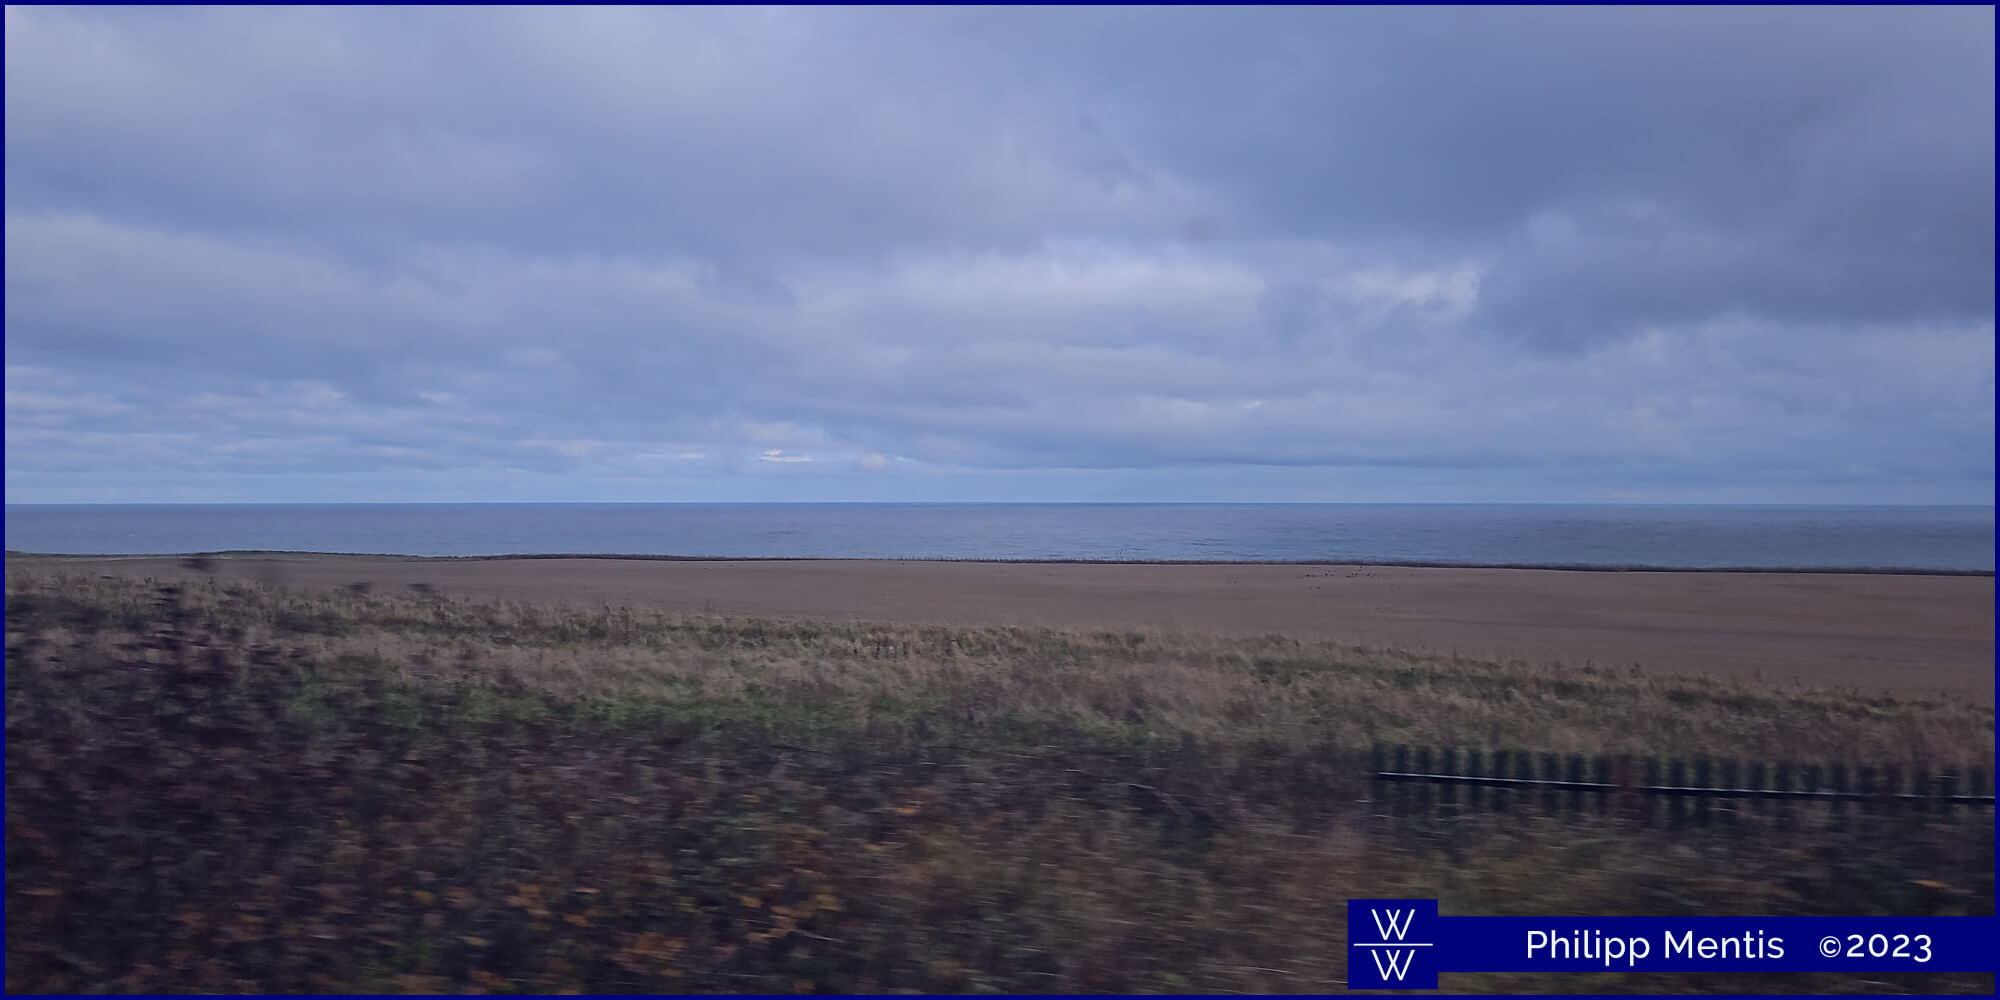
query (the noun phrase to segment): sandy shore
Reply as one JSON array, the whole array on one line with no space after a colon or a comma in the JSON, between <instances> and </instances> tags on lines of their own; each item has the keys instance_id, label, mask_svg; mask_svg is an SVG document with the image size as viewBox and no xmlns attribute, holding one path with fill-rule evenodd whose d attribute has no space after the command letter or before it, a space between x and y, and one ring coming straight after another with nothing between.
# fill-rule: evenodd
<instances>
[{"instance_id":1,"label":"sandy shore","mask_svg":"<svg viewBox=\"0 0 2000 1000\"><path fill-rule=\"evenodd\" d=\"M329 588L364 580L386 590L420 582L459 596L593 607L608 605L745 616L1176 631L1242 635L1277 634L1355 644L1430 650L1476 657L1640 667L1651 672L1709 674L1871 690L1949 692L1991 701L1994 691L1994 578L1849 574L1770 574L1256 565L1023 564L841 561L694 562L590 559L417 560L403 557L232 556L216 560L217 577ZM62 559L72 571L159 578L188 576L171 556Z\"/></svg>"}]
</instances>

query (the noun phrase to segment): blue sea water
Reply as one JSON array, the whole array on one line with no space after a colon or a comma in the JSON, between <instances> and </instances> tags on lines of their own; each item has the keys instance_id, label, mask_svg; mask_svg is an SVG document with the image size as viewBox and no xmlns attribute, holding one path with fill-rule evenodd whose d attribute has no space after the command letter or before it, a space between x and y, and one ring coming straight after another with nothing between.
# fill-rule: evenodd
<instances>
[{"instance_id":1,"label":"blue sea water","mask_svg":"<svg viewBox=\"0 0 2000 1000\"><path fill-rule=\"evenodd\" d=\"M866 558L1292 561L1736 568L1849 568L1992 571L1995 565L1995 515L1993 507L1908 507L1339 504L345 504L337 505L7 505L5 547L11 551L84 554L155 554L239 550L275 550L444 556L575 553L747 558Z\"/></svg>"}]
</instances>

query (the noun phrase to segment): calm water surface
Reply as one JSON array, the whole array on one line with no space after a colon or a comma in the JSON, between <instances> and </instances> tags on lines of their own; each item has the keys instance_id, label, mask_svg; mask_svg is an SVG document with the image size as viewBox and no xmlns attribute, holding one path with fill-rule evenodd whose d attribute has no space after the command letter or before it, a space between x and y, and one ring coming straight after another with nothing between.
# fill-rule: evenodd
<instances>
[{"instance_id":1,"label":"calm water surface","mask_svg":"<svg viewBox=\"0 0 2000 1000\"><path fill-rule=\"evenodd\" d=\"M426 555L484 555L563 552L725 557L1427 562L1676 567L1994 569L1995 519L1992 507L1880 507L1263 504L346 504L332 505L8 505L4 512L8 550L84 554L158 554L203 551L268 550Z\"/></svg>"}]
</instances>

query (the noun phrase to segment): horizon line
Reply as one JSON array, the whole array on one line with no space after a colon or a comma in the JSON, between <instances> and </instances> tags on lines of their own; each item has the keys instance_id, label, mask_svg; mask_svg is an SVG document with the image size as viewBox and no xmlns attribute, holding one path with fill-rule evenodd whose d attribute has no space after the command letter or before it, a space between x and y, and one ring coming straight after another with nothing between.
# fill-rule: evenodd
<instances>
[{"instance_id":1,"label":"horizon line","mask_svg":"<svg viewBox=\"0 0 2000 1000\"><path fill-rule=\"evenodd\" d=\"M519 506L542 505L810 506L827 505L864 506L1286 506L1598 506L1677 507L1935 507L1995 508L1995 502L1841 502L1672 500L1248 500L770 500L509 500L162 500L6 501L4 507L326 506Z\"/></svg>"},{"instance_id":2,"label":"horizon line","mask_svg":"<svg viewBox=\"0 0 2000 1000\"><path fill-rule=\"evenodd\" d=\"M452 555L268 549L238 549L161 553L76 553L34 552L6 549L7 559L41 559L62 562L104 560L122 561L152 559L194 560L303 557L309 559L467 562L586 560L691 563L814 563L845 562L942 564L1209 567L1247 566L1397 568L1456 570L1519 570L1591 573L1647 573L1759 575L1830 575L1995 577L1996 570L1979 568L1931 568L1904 566L1837 566L1729 564L1682 566L1650 563L1494 562L1451 560L1393 560L1316 558L1294 559L1224 559L1085 557L798 556L734 556L599 552L541 552Z\"/></svg>"}]
</instances>

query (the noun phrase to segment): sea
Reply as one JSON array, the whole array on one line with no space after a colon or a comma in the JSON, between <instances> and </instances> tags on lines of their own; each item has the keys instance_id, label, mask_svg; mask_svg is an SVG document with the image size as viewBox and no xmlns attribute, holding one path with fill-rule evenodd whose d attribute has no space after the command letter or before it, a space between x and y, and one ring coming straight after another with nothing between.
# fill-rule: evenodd
<instances>
[{"instance_id":1,"label":"sea","mask_svg":"<svg viewBox=\"0 0 2000 1000\"><path fill-rule=\"evenodd\" d=\"M5 546L9 552L81 554L169 554L244 550L452 556L558 553L744 559L792 558L1222 562L1310 562L1624 568L1917 570L1991 573L1995 566L1995 512L1992 506L1705 506L1442 504L792 504L495 503L487 504L177 505L6 505Z\"/></svg>"}]
</instances>

